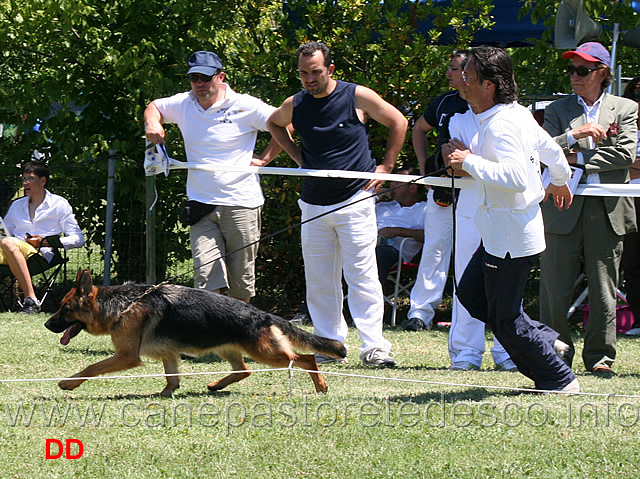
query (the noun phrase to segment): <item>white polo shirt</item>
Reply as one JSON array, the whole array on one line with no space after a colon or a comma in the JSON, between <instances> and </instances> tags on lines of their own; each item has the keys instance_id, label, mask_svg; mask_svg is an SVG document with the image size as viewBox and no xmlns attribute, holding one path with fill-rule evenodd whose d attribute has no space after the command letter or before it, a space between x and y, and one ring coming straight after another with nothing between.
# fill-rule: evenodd
<instances>
[{"instance_id":1,"label":"white polo shirt","mask_svg":"<svg viewBox=\"0 0 640 479\"><path fill-rule=\"evenodd\" d=\"M187 160L194 163L250 166L253 156L258 131L267 131L267 120L275 108L250 95L235 93L228 85L223 84L226 89L225 99L204 110L191 91L153 101L161 114L164 123L177 123L183 136ZM189 169L187 180L187 195L189 199L209 204L254 208L262 205L264 200L258 175L232 172L212 172Z\"/></svg>"}]
</instances>

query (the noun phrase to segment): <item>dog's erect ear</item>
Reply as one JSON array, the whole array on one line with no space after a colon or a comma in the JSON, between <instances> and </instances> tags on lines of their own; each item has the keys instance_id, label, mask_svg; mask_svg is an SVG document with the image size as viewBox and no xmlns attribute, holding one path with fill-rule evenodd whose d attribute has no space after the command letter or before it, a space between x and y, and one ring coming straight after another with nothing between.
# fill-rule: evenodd
<instances>
[{"instance_id":1,"label":"dog's erect ear","mask_svg":"<svg viewBox=\"0 0 640 479\"><path fill-rule=\"evenodd\" d=\"M76 286L78 295L86 296L91 292L93 287L93 283L91 275L88 268L80 273L80 270L78 274L77 284Z\"/></svg>"},{"instance_id":2,"label":"dog's erect ear","mask_svg":"<svg viewBox=\"0 0 640 479\"><path fill-rule=\"evenodd\" d=\"M79 267L78 267L76 279L76 283L75 286L77 287L79 284L82 273L82 269Z\"/></svg>"}]
</instances>

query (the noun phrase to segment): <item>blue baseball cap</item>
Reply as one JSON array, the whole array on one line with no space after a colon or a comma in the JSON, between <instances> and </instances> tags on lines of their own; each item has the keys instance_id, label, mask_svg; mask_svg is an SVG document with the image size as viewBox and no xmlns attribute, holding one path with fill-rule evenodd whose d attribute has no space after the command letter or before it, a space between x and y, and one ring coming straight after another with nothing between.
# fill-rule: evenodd
<instances>
[{"instance_id":1,"label":"blue baseball cap","mask_svg":"<svg viewBox=\"0 0 640 479\"><path fill-rule=\"evenodd\" d=\"M207 51L198 51L191 55L188 62L189 69L187 74L196 73L200 73L206 75L214 75L223 68L220 58L215 53Z\"/></svg>"},{"instance_id":2,"label":"blue baseball cap","mask_svg":"<svg viewBox=\"0 0 640 479\"><path fill-rule=\"evenodd\" d=\"M590 42L580 45L576 50L565 52L562 56L565 58L571 58L576 55L587 61L602 63L608 67L611 67L611 58L607 49L598 42Z\"/></svg>"}]
</instances>

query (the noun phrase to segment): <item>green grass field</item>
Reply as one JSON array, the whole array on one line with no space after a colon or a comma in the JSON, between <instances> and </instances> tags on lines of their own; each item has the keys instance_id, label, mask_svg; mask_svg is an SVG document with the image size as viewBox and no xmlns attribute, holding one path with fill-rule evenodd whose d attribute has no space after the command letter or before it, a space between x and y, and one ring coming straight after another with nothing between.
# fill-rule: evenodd
<instances>
[{"instance_id":1,"label":"green grass field","mask_svg":"<svg viewBox=\"0 0 640 479\"><path fill-rule=\"evenodd\" d=\"M585 394L569 397L523 393L516 390L533 386L522 374L494 371L488 353L481 371L448 371L447 329L413 333L389 329L385 335L393 342L399 366L396 370L369 370L359 364L357 331L351 329L349 339L349 364L323 367L330 392L317 396L307 373L283 371L260 372L220 393L208 394L206 384L230 366L214 357L182 361L181 371L195 375L183 377L182 386L170 400L153 396L165 386L163 377L92 380L72 392L60 390L51 378L65 377L112 354L110 339L81 333L66 347L59 344L60 337L43 328L47 315L28 316L5 313L0 314L0 380L0 476L10 478L56 477L198 478L202 477L235 478L461 478L526 477L545 478L640 477L640 340L620 337L615 378L603 379L590 376L579 364L576 371ZM47 439L82 441L83 453L78 459L46 459ZM161 375L162 364L147 358L144 365L121 375ZM72 442L71 455L79 455L78 442ZM250 361L251 368L264 370L263 366ZM57 443L48 452L58 453Z\"/></svg>"}]
</instances>

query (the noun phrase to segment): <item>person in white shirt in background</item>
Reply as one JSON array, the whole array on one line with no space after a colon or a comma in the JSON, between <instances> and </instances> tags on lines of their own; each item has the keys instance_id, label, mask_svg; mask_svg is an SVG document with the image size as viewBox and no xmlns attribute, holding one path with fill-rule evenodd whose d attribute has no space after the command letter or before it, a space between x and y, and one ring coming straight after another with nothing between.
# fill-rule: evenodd
<instances>
[{"instance_id":1,"label":"person in white shirt in background","mask_svg":"<svg viewBox=\"0 0 640 479\"><path fill-rule=\"evenodd\" d=\"M410 238L404 243L402 260L409 263L420 250L424 241L424 219L427 205L427 201L421 201L421 192L424 186L413 183L391 182L391 189L386 193L379 193L378 198L388 195L392 201L379 201L376 205L376 213L379 241L376 251L380 283L384 283L391 270L397 263L401 243L406 238ZM414 175L420 173L415 168L401 168L395 174Z\"/></svg>"},{"instance_id":2,"label":"person in white shirt in background","mask_svg":"<svg viewBox=\"0 0 640 479\"><path fill-rule=\"evenodd\" d=\"M459 140L451 139L443 152L456 175L472 176L476 181L482 201L476 215L476 221L483 243L474 254L458 284L457 293L461 303L472 316L486 322L508 353L520 372L534 381L536 389L566 393L579 392L579 384L574 374L558 355L554 346L558 336L553 330L530 318L523 310L522 301L530 270L536 264L539 253L545 248L543 223L539 202L552 195L555 207L562 208L571 206L572 196L567 183L570 177L570 169L561 149L538 125L529 111L517 104L517 90L511 58L501 48L482 46L471 50L463 72L464 95L479 123L477 152L473 153ZM540 160L546 163L551 172L551 182L545 194L540 173Z\"/></svg>"},{"instance_id":3,"label":"person in white shirt in background","mask_svg":"<svg viewBox=\"0 0 640 479\"><path fill-rule=\"evenodd\" d=\"M407 319L399 326L408 331L418 331L432 328L435 315L435 311L442 301L449 271L452 247L453 199L450 188L442 187L429 187L427 206L424 222L425 238L416 281L410 293L410 308L407 314ZM452 55L446 75L451 90L439 96L430 102L424 114L418 118L412 130L412 143L420 168L420 175L426 175L444 167L440 146L450 139L448 128L450 118L457 113L463 113L467 108L467 103L460 95L462 69L461 65L467 57L467 50L455 50ZM438 131L438 143L434 153L429 158L427 133L435 129Z\"/></svg>"},{"instance_id":4,"label":"person in white shirt in background","mask_svg":"<svg viewBox=\"0 0 640 479\"><path fill-rule=\"evenodd\" d=\"M83 246L85 241L68 201L62 197L51 193L45 187L49 178L49 168L41 161L34 160L24 164L22 180L25 196L13 202L4 218L4 222L9 235L0 241L0 264L8 264L20 287L24 294L24 299L21 312L29 314L40 312L40 304L36 296L26 260L35 254L40 254L49 262L54 254L44 237L65 234L59 239L65 249L77 248Z\"/></svg>"}]
</instances>

